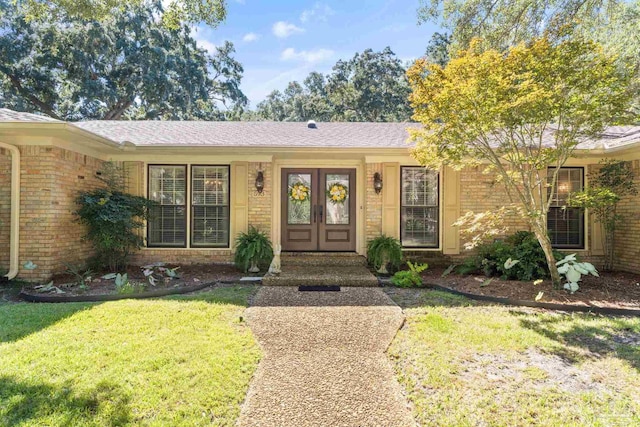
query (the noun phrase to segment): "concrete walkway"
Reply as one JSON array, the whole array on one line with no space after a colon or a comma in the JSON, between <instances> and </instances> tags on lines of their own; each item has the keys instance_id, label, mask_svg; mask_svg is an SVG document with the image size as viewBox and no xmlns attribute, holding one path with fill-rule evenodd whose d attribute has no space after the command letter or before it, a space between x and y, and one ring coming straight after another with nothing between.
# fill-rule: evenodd
<instances>
[{"instance_id":1,"label":"concrete walkway","mask_svg":"<svg viewBox=\"0 0 640 427\"><path fill-rule=\"evenodd\" d=\"M248 323L263 348L264 355L250 386L238 423L240 427L257 426L324 426L413 426L414 422L385 352L403 321L403 313L379 288L345 288L340 292L300 292L294 287L265 287L260 289L246 315Z\"/></svg>"}]
</instances>

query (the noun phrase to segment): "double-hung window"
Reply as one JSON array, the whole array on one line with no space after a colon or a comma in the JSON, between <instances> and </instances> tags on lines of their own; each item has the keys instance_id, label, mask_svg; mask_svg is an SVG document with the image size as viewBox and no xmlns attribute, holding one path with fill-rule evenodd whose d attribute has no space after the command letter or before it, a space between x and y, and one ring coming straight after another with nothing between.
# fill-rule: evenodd
<instances>
[{"instance_id":1,"label":"double-hung window","mask_svg":"<svg viewBox=\"0 0 640 427\"><path fill-rule=\"evenodd\" d=\"M568 206L569 198L570 194L582 190L584 183L584 169L580 167L562 167L558 172L558 178L555 190L552 195L550 187L547 196L551 198L551 206L548 214L547 227L552 245L557 248L578 249L584 248L585 237L584 234L584 210L580 208L573 208ZM551 181L555 168L548 168L548 181Z\"/></svg>"},{"instance_id":2,"label":"double-hung window","mask_svg":"<svg viewBox=\"0 0 640 427\"><path fill-rule=\"evenodd\" d=\"M438 247L439 239L439 176L438 172L419 167L401 167L401 242L404 247Z\"/></svg>"},{"instance_id":3,"label":"double-hung window","mask_svg":"<svg viewBox=\"0 0 640 427\"><path fill-rule=\"evenodd\" d=\"M150 165L148 175L148 197L159 204L152 208L147 226L147 246L152 247L187 247L187 242L193 247L229 247L229 166L192 166L189 175L187 165ZM190 236L187 235L187 212L190 212Z\"/></svg>"}]
</instances>

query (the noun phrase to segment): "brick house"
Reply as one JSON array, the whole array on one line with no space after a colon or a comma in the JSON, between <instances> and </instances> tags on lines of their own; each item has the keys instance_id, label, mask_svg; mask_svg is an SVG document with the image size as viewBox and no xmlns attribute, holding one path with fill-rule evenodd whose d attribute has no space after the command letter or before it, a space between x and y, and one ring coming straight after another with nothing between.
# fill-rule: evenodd
<instances>
[{"instance_id":1,"label":"brick house","mask_svg":"<svg viewBox=\"0 0 640 427\"><path fill-rule=\"evenodd\" d=\"M76 192L101 185L96 175L104 161L122 162L128 173L128 191L157 200L160 204L146 228L146 247L135 254L133 263L161 260L174 263L229 262L232 258L234 236L253 225L267 232L274 243L281 243L284 251L321 251L366 253L366 242L381 233L399 238L406 251L461 257L465 255L459 232L451 223L466 212L494 209L509 203L500 186L478 169L427 171L408 155L407 123L340 123L232 122L96 121L69 123L0 108L0 270L26 280L43 280L64 269L63 262L79 263L92 255L89 245L82 241L84 230L74 219ZM640 177L640 127L611 127L599 141L584 141L560 174L558 198L585 185L589 172L602 158L611 157L632 161L636 177ZM549 216L549 231L555 245L596 261L602 254L602 240L599 229L586 211L554 208ZM625 199L621 205L627 220L617 237L617 269L640 273L640 222L639 197ZM292 199L290 192L296 185L307 192L302 201ZM328 192L337 185L341 200L335 204ZM515 217L510 224L512 231L527 227ZM27 260L39 265L34 271L22 267Z\"/></svg>"}]
</instances>

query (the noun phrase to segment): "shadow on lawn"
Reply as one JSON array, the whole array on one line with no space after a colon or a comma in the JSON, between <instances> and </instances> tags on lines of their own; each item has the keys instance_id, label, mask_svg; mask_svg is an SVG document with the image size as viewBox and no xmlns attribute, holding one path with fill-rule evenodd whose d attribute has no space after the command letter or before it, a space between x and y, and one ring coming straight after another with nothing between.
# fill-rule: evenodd
<instances>
[{"instance_id":1,"label":"shadow on lawn","mask_svg":"<svg viewBox=\"0 0 640 427\"><path fill-rule=\"evenodd\" d=\"M70 383L63 386L55 386L47 384L34 384L18 381L13 377L0 377L0 424L4 426L31 425L36 425L50 418L55 425L70 426L94 422L98 416L103 426L115 426L122 425L130 421L132 417L129 405L129 398L125 396L118 385L107 382L101 382L90 392L79 395L75 393Z\"/></svg>"},{"instance_id":2,"label":"shadow on lawn","mask_svg":"<svg viewBox=\"0 0 640 427\"><path fill-rule=\"evenodd\" d=\"M452 294L445 292L421 288L408 288L384 287L383 289L395 303L403 309L423 307L460 307L485 305L484 303L471 300L461 296Z\"/></svg>"},{"instance_id":3,"label":"shadow on lawn","mask_svg":"<svg viewBox=\"0 0 640 427\"><path fill-rule=\"evenodd\" d=\"M14 304L6 304L0 305L0 343L16 341L33 333L37 332L71 316L80 311L94 307L98 303L73 303L51 304L19 303Z\"/></svg>"},{"instance_id":4,"label":"shadow on lawn","mask_svg":"<svg viewBox=\"0 0 640 427\"><path fill-rule=\"evenodd\" d=\"M604 325L589 324L590 317L594 316L593 320L600 318L589 314L577 315L586 318L586 323L576 321L571 317L564 315L531 316L531 313L512 311L512 315L520 316L520 325L536 332L541 335L564 345L566 349L558 349L555 353L573 363L584 357L584 353L570 349L571 347L586 350L590 354L597 357L602 356L613 356L626 361L634 368L640 372L640 328L637 322L626 318L608 318L608 323Z\"/></svg>"}]
</instances>

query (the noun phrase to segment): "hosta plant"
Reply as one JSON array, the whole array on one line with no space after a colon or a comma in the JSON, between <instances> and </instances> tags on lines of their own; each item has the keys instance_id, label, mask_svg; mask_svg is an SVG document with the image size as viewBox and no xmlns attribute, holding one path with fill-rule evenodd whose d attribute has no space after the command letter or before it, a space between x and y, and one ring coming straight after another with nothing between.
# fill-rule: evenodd
<instances>
[{"instance_id":1,"label":"hosta plant","mask_svg":"<svg viewBox=\"0 0 640 427\"><path fill-rule=\"evenodd\" d=\"M565 258L557 262L558 272L567 280L563 287L572 294L576 292L579 288L578 282L580 281L583 275L588 275L590 274L599 278L599 275L596 269L591 263L585 262L578 262L575 254L565 256Z\"/></svg>"}]
</instances>

